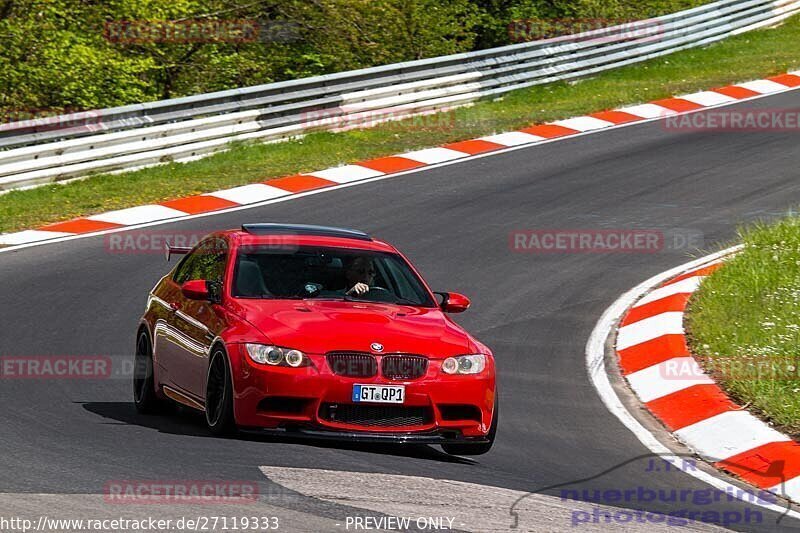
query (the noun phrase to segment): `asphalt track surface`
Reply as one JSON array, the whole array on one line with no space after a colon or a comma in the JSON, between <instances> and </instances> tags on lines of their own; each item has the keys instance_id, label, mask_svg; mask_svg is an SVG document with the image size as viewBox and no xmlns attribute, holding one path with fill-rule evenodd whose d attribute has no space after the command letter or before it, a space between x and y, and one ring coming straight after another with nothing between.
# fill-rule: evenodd
<instances>
[{"instance_id":1,"label":"asphalt track surface","mask_svg":"<svg viewBox=\"0 0 800 533\"><path fill-rule=\"evenodd\" d=\"M645 254L518 254L509 249L509 233L526 229L686 229L702 232L708 251L731 241L739 224L780 216L800 202L798 135L784 132L695 133L666 131L658 121L518 150L248 210L151 227L151 231L212 231L257 221L283 221L359 227L397 245L418 267L435 290L461 291L473 298L472 310L455 318L497 354L503 416L494 450L472 461L451 458L432 447L403 448L209 437L199 418L183 414L141 418L134 413L129 380L1 380L0 493L99 494L110 479L225 479L266 481L258 467L297 467L443 478L531 492L559 484L588 489L708 489L706 485L680 472L647 472L646 448L602 405L585 372L584 345L600 314L621 294L650 276L689 260L685 250ZM102 236L0 253L0 355L22 356L132 354L136 325L149 290L169 267L159 254L109 254ZM738 108L800 109L800 93L792 92L742 104ZM733 529L784 530L800 526L788 519L775 526L776 514L764 512L763 523ZM700 510L744 510L740 502L694 506ZM310 513L336 513L300 500L293 504ZM682 504L654 501L647 508L669 512Z\"/></svg>"}]
</instances>

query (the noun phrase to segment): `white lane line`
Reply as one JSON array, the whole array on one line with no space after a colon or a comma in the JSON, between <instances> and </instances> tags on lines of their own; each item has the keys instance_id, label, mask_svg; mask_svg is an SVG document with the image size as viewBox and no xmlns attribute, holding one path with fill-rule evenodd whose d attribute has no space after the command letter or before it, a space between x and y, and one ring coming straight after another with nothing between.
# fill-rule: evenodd
<instances>
[{"instance_id":1,"label":"white lane line","mask_svg":"<svg viewBox=\"0 0 800 533\"><path fill-rule=\"evenodd\" d=\"M651 401L698 384L713 384L714 382L709 376L705 374L693 357L677 357L651 366L625 376L631 387L643 403Z\"/></svg>"},{"instance_id":2,"label":"white lane line","mask_svg":"<svg viewBox=\"0 0 800 533\"><path fill-rule=\"evenodd\" d=\"M693 276L672 284L661 287L651 292L637 302L632 308L636 308L649 303L678 294L682 294L686 293L690 294L696 291L704 278L703 276Z\"/></svg>"},{"instance_id":3,"label":"white lane line","mask_svg":"<svg viewBox=\"0 0 800 533\"><path fill-rule=\"evenodd\" d=\"M318 171L306 174L341 184L354 182L375 177L383 176L385 174L379 171L358 165L346 165L338 167Z\"/></svg>"},{"instance_id":4,"label":"white lane line","mask_svg":"<svg viewBox=\"0 0 800 533\"><path fill-rule=\"evenodd\" d=\"M768 94L787 89L787 86L781 84L770 80L756 80L738 84L736 86L740 87L762 94Z\"/></svg>"},{"instance_id":5,"label":"white lane line","mask_svg":"<svg viewBox=\"0 0 800 533\"><path fill-rule=\"evenodd\" d=\"M676 436L705 459L716 462L772 442L782 442L791 440L788 436L783 435L746 411L728 411L706 419L681 429L675 432Z\"/></svg>"},{"instance_id":6,"label":"white lane line","mask_svg":"<svg viewBox=\"0 0 800 533\"><path fill-rule=\"evenodd\" d=\"M243 205L259 202L272 199L291 194L290 192L264 184L251 184L206 194L205 196L212 196Z\"/></svg>"},{"instance_id":7,"label":"white lane line","mask_svg":"<svg viewBox=\"0 0 800 533\"><path fill-rule=\"evenodd\" d=\"M677 97L707 107L733 102L738 100L723 94L712 91L703 91Z\"/></svg>"},{"instance_id":8,"label":"white lane line","mask_svg":"<svg viewBox=\"0 0 800 533\"><path fill-rule=\"evenodd\" d=\"M515 523L519 531L546 531L556 533L574 532L579 525L581 531L604 532L609 530L609 524L602 520L593 522L594 513L629 514L630 510L554 496L457 481L412 476L365 472L354 472L304 468L261 466L260 470L271 481L286 489L316 499L340 505L371 511L377 514L410 519L413 527L417 518L426 517L452 519L451 529L482 532L509 531ZM675 526L653 520L647 524L647 532L672 532ZM684 527L691 531L723 531L708 524L690 522Z\"/></svg>"},{"instance_id":9,"label":"white lane line","mask_svg":"<svg viewBox=\"0 0 800 533\"><path fill-rule=\"evenodd\" d=\"M186 213L178 210L155 204L146 205L108 212L88 217L91 220L113 223L128 226L173 218L186 215Z\"/></svg>"},{"instance_id":10,"label":"white lane line","mask_svg":"<svg viewBox=\"0 0 800 533\"><path fill-rule=\"evenodd\" d=\"M626 427L632 432L645 448L689 475L747 504L755 505L782 515L800 519L800 513L794 510L787 510L786 506L772 504L760 499L753 500L742 491L741 486L733 485L721 477L714 476L703 470L682 468L685 458L677 455L659 440L650 430L646 428L634 417L620 398L610 380L605 364L606 342L620 318L631 305L649 290L672 278L692 269L701 268L712 262L723 258L742 249L742 246L736 246L677 267L646 280L622 295L602 314L590 336L585 347L586 367L592 383L606 408Z\"/></svg>"},{"instance_id":11,"label":"white lane line","mask_svg":"<svg viewBox=\"0 0 800 533\"><path fill-rule=\"evenodd\" d=\"M483 140L506 146L515 146L533 143L544 140L546 138L523 132L513 131L478 138L478 140Z\"/></svg>"},{"instance_id":12,"label":"white lane line","mask_svg":"<svg viewBox=\"0 0 800 533\"><path fill-rule=\"evenodd\" d=\"M679 312L665 312L625 326L619 329L617 340L617 349L622 350L651 340L669 334L680 334L684 333L683 326L683 313Z\"/></svg>"},{"instance_id":13,"label":"white lane line","mask_svg":"<svg viewBox=\"0 0 800 533\"><path fill-rule=\"evenodd\" d=\"M647 103L639 105L624 107L616 110L647 119L658 119L673 115L677 115L678 112L656 104Z\"/></svg>"},{"instance_id":14,"label":"white lane line","mask_svg":"<svg viewBox=\"0 0 800 533\"><path fill-rule=\"evenodd\" d=\"M581 116L553 122L551 124L564 127L582 132L590 131L600 129L611 127L615 123L588 116Z\"/></svg>"},{"instance_id":15,"label":"white lane line","mask_svg":"<svg viewBox=\"0 0 800 533\"><path fill-rule=\"evenodd\" d=\"M6 234L0 234L0 245L11 246L26 243L32 243L56 238L73 236L75 234L64 232L58 232L38 230L25 230L23 231Z\"/></svg>"},{"instance_id":16,"label":"white lane line","mask_svg":"<svg viewBox=\"0 0 800 533\"><path fill-rule=\"evenodd\" d=\"M438 147L397 154L397 156L428 164L433 164L440 163L466 157L468 154L458 151L450 149Z\"/></svg>"}]
</instances>

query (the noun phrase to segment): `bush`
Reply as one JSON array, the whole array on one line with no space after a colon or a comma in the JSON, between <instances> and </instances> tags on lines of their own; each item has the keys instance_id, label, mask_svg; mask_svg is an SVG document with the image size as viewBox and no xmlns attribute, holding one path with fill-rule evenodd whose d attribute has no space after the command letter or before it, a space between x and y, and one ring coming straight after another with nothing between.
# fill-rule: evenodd
<instances>
[{"instance_id":1,"label":"bush","mask_svg":"<svg viewBox=\"0 0 800 533\"><path fill-rule=\"evenodd\" d=\"M266 0L260 3L225 0L111 0L103 3L80 0L0 0L0 108L6 121L32 114L107 107L252 85L473 50L511 43L508 27L513 20L547 17L581 17L619 19L643 18L700 4L703 0L371 0ZM248 20L261 22L259 37L236 42L226 38L203 42L125 42L105 36L110 24L126 21L188 21Z\"/></svg>"}]
</instances>

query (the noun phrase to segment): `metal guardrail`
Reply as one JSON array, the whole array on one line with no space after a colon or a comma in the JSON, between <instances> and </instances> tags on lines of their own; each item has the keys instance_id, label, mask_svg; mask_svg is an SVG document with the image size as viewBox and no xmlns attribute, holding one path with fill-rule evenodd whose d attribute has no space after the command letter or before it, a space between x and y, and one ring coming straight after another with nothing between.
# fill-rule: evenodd
<instances>
[{"instance_id":1,"label":"metal guardrail","mask_svg":"<svg viewBox=\"0 0 800 533\"><path fill-rule=\"evenodd\" d=\"M729 36L775 24L800 11L800 0L723 0L661 17L584 33L484 50L245 88L56 117L0 125L0 191L33 186L83 176L91 173L127 170L172 161L185 161L225 149L233 141L275 141L317 130L353 127L455 107L483 98L496 97L513 90L560 80L569 80L719 41Z\"/></svg>"}]
</instances>

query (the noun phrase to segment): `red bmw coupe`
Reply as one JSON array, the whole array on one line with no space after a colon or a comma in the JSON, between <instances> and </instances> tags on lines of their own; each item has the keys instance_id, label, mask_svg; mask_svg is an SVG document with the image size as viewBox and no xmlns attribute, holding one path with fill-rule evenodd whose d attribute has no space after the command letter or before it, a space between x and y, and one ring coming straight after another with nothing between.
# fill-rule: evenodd
<instances>
[{"instance_id":1,"label":"red bmw coupe","mask_svg":"<svg viewBox=\"0 0 800 533\"><path fill-rule=\"evenodd\" d=\"M227 434L240 430L362 441L383 441L440 444L447 453L470 456L488 452L493 443L499 422L493 353L446 316L467 310L470 300L456 293L433 293L403 255L392 246L355 230L306 225L250 224L239 230L210 234L193 248L167 248L167 255L186 255L152 290L138 328L133 386L136 409L142 413L157 413L170 400L204 412L211 433Z\"/></svg>"}]
</instances>

